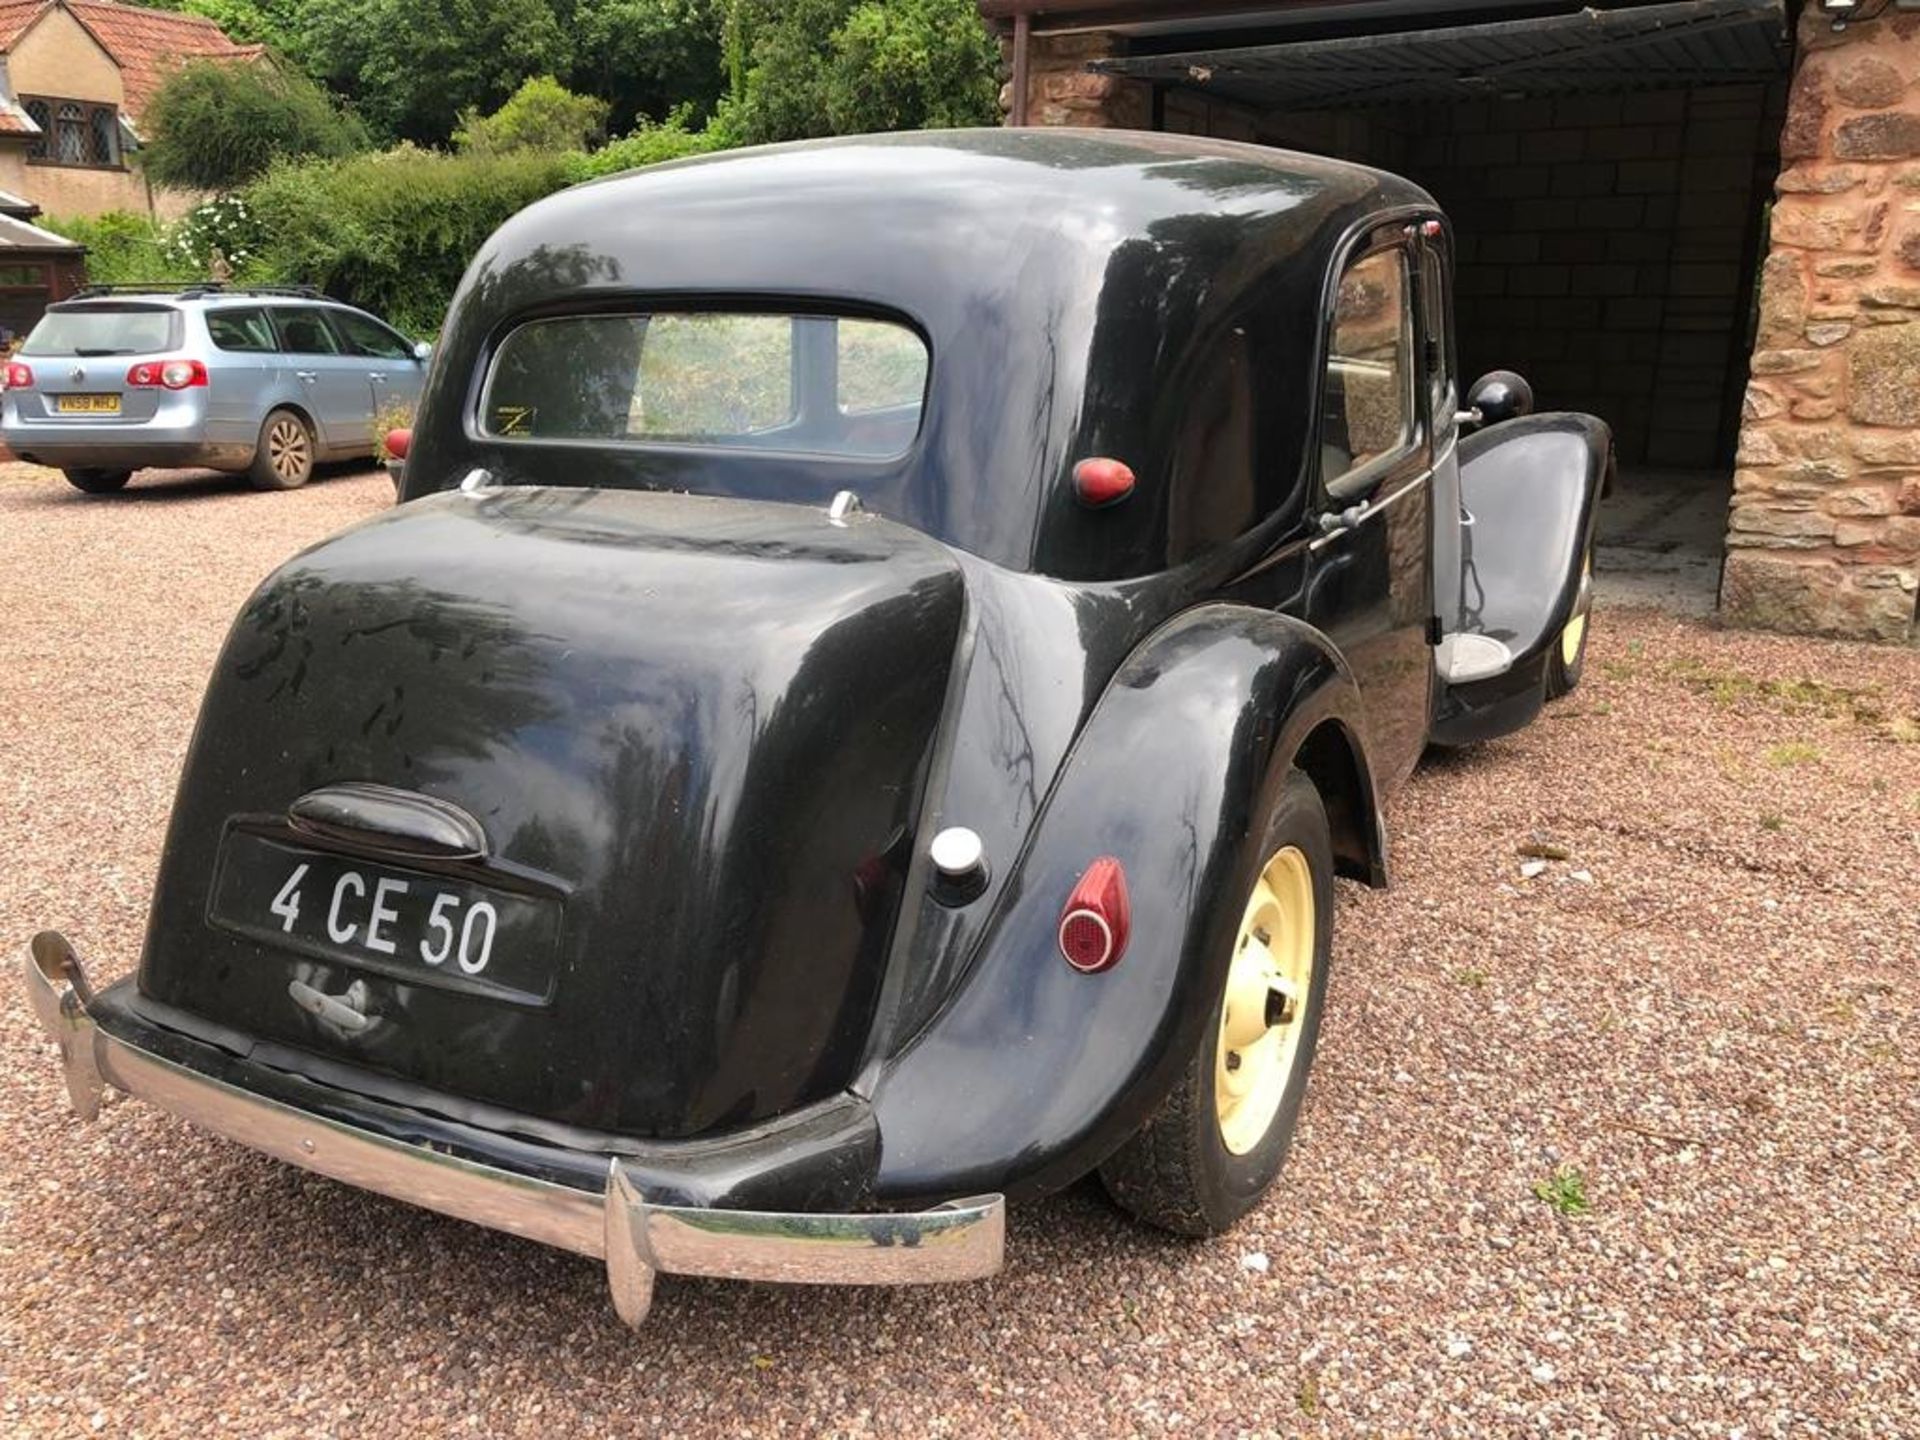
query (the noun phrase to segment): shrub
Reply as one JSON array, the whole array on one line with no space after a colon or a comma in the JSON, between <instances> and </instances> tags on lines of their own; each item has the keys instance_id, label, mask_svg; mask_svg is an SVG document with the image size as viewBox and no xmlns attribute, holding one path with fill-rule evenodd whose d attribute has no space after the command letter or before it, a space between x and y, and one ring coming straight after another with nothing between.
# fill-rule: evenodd
<instances>
[{"instance_id":1,"label":"shrub","mask_svg":"<svg viewBox=\"0 0 1920 1440\"><path fill-rule=\"evenodd\" d=\"M154 183L192 189L225 191L264 173L274 162L310 156L344 156L364 147L364 132L305 77L272 64L242 64L202 60L189 62L166 79L145 112L148 141L137 154L142 169Z\"/></svg>"},{"instance_id":2,"label":"shrub","mask_svg":"<svg viewBox=\"0 0 1920 1440\"><path fill-rule=\"evenodd\" d=\"M228 263L232 278L256 281L272 278L265 273L261 230L245 198L240 193L210 200L196 206L164 231L164 253L170 263L192 273L193 278L211 278L213 255L216 249Z\"/></svg>"},{"instance_id":3,"label":"shrub","mask_svg":"<svg viewBox=\"0 0 1920 1440\"><path fill-rule=\"evenodd\" d=\"M825 82L825 113L835 133L845 134L918 128L943 128L997 123L1000 50L985 30L973 0L894 0L888 4L864 3L852 13L833 40L834 55Z\"/></svg>"},{"instance_id":4,"label":"shrub","mask_svg":"<svg viewBox=\"0 0 1920 1440\"><path fill-rule=\"evenodd\" d=\"M411 334L437 333L449 299L469 261L495 228L526 205L568 183L567 156L532 151L501 155L443 155L404 145L392 151L342 161L279 165L245 194L261 233L265 269L287 281L312 284L329 294L373 310Z\"/></svg>"},{"instance_id":5,"label":"shrub","mask_svg":"<svg viewBox=\"0 0 1920 1440\"><path fill-rule=\"evenodd\" d=\"M93 283L116 284L183 281L208 278L204 263L191 263L176 256L169 248L167 231L146 216L125 212L111 212L93 217L44 217L36 223L88 246L87 264L89 278Z\"/></svg>"},{"instance_id":6,"label":"shrub","mask_svg":"<svg viewBox=\"0 0 1920 1440\"><path fill-rule=\"evenodd\" d=\"M999 54L971 0L740 0L730 39L732 64L746 66L736 112L728 118L744 143L757 143L842 133L993 123L997 117Z\"/></svg>"},{"instance_id":7,"label":"shrub","mask_svg":"<svg viewBox=\"0 0 1920 1440\"><path fill-rule=\"evenodd\" d=\"M550 75L527 80L501 107L489 115L481 116L471 109L464 112L452 138L459 149L484 154L503 154L521 150L581 150L601 135L611 106L606 101L570 92Z\"/></svg>"},{"instance_id":8,"label":"shrub","mask_svg":"<svg viewBox=\"0 0 1920 1440\"><path fill-rule=\"evenodd\" d=\"M575 183L648 165L727 148L724 135L712 124L698 132L688 128L689 107L680 107L663 122L642 121L632 132L591 153L575 153L566 157L567 180Z\"/></svg>"}]
</instances>

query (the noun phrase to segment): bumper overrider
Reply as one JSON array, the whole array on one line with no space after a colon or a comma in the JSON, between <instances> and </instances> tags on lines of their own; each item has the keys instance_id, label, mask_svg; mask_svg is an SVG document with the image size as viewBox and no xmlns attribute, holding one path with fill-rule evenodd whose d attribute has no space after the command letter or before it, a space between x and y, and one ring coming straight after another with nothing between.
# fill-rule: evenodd
<instances>
[{"instance_id":1,"label":"bumper overrider","mask_svg":"<svg viewBox=\"0 0 1920 1440\"><path fill-rule=\"evenodd\" d=\"M72 945L50 930L34 937L25 969L30 999L41 1024L59 1046L71 1107L85 1121L95 1118L108 1085L148 1101L203 1129L322 1175L422 1207L604 1261L615 1311L631 1326L645 1320L658 1273L791 1283L900 1284L964 1281L998 1273L1004 1253L1004 1199L999 1194L959 1199L923 1211L830 1214L735 1210L649 1203L618 1156L608 1156L606 1187L597 1193L412 1145L282 1103L177 1064L101 1028L92 1012L94 994Z\"/></svg>"}]
</instances>

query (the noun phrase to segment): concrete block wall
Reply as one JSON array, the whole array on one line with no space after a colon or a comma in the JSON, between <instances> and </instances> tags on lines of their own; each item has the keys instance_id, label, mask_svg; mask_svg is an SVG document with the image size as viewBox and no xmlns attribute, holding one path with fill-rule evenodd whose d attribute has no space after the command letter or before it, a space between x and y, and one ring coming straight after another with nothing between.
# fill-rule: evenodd
<instances>
[{"instance_id":1,"label":"concrete block wall","mask_svg":"<svg viewBox=\"0 0 1920 1440\"><path fill-rule=\"evenodd\" d=\"M1517 368L1534 384L1542 408L1587 409L1610 421L1624 462L1662 467L1713 468L1730 460L1749 315L1747 286L1771 159L1766 86L1744 86L1410 107L1387 112L1385 123L1403 137L1398 168L1433 192L1453 221L1458 241L1457 319L1463 372L1469 377L1493 368Z\"/></svg>"}]
</instances>

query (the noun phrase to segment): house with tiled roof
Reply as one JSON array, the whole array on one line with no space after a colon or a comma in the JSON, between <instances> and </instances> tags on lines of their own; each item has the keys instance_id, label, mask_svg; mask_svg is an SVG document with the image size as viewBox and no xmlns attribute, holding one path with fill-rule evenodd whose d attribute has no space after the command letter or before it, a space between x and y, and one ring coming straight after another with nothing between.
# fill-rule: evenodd
<instances>
[{"instance_id":1,"label":"house with tiled roof","mask_svg":"<svg viewBox=\"0 0 1920 1440\"><path fill-rule=\"evenodd\" d=\"M142 116L169 73L186 60L205 58L250 62L263 56L263 47L236 44L212 21L200 16L148 9L106 0L0 0L0 187L54 215L88 215L120 210L170 215L186 208L198 197L154 191L130 162L141 141Z\"/></svg>"}]
</instances>

